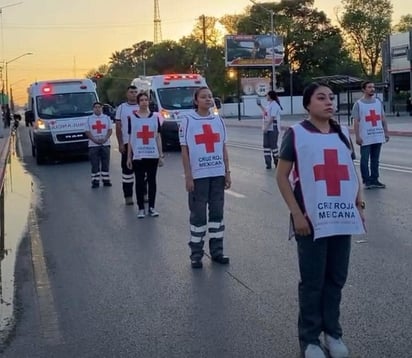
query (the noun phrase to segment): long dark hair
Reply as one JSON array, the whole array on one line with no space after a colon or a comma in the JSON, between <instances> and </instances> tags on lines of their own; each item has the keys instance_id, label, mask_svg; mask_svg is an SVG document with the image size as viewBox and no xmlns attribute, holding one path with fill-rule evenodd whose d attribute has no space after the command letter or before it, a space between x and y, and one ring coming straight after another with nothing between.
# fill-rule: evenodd
<instances>
[{"instance_id":1,"label":"long dark hair","mask_svg":"<svg viewBox=\"0 0 412 358\"><path fill-rule=\"evenodd\" d=\"M323 87L329 88L332 92L333 91L331 87L326 83L318 82L313 82L306 86L303 92L303 96L302 103L304 108L308 111L308 107L311 101L311 99L314 93L318 88ZM342 131L340 124L334 119L330 117L329 122L330 127L336 132L341 140L349 149L353 151L353 149L348 138L346 136Z\"/></svg>"},{"instance_id":2,"label":"long dark hair","mask_svg":"<svg viewBox=\"0 0 412 358\"><path fill-rule=\"evenodd\" d=\"M278 97L276 92L272 90L270 90L269 92L268 90L267 97L268 95L270 99L274 101L279 105L282 110L283 110L283 108L280 103L280 101Z\"/></svg>"}]
</instances>

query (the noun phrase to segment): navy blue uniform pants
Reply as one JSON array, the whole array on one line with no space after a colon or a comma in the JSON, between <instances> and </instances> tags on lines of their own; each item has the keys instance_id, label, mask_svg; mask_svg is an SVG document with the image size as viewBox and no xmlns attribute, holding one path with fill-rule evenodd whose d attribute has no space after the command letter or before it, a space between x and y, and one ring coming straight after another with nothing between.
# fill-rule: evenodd
<instances>
[{"instance_id":1,"label":"navy blue uniform pants","mask_svg":"<svg viewBox=\"0 0 412 358\"><path fill-rule=\"evenodd\" d=\"M309 344L319 344L319 337L322 331L335 338L340 338L342 335L342 329L339 320L340 313L341 293L347 278L351 245L351 235L346 235L321 238L313 241L313 236L307 236L303 237L296 235L300 275L299 290L299 309L298 330L300 343L303 350Z\"/></svg>"}]
</instances>

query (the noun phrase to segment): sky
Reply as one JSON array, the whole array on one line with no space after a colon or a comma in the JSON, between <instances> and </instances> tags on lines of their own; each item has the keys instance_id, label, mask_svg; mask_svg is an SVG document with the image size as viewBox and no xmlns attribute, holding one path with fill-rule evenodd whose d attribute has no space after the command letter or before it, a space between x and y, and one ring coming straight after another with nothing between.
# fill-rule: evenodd
<instances>
[{"instance_id":1,"label":"sky","mask_svg":"<svg viewBox=\"0 0 412 358\"><path fill-rule=\"evenodd\" d=\"M26 55L8 64L8 81L12 88L15 101L23 104L26 100L26 89L30 83L37 80L82 77L90 70L108 62L112 53L121 50L141 41L153 41L153 20L154 0L73 0L69 1L57 0L0 0L0 61L4 63L29 52L33 55ZM162 40L177 40L191 33L197 18L202 15L219 17L228 14L243 14L246 7L253 4L248 0L158 0L160 9ZM342 8L340 0L315 0L315 7L326 12L330 19L335 19L335 8ZM400 0L393 0L395 24L402 14L412 14L412 1ZM3 81L5 75L3 70Z\"/></svg>"}]
</instances>

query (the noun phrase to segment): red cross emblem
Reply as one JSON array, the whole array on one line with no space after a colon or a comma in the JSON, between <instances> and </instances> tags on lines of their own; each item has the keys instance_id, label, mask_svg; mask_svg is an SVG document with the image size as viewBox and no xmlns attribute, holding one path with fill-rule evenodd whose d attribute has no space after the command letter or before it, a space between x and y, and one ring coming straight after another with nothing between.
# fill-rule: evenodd
<instances>
[{"instance_id":1,"label":"red cross emblem","mask_svg":"<svg viewBox=\"0 0 412 358\"><path fill-rule=\"evenodd\" d=\"M106 128L106 125L101 122L102 121L98 119L95 123L95 124L92 125L92 129L97 130L97 133L99 134L103 131L101 130Z\"/></svg>"},{"instance_id":2,"label":"red cross emblem","mask_svg":"<svg viewBox=\"0 0 412 358\"><path fill-rule=\"evenodd\" d=\"M198 144L205 144L206 152L209 153L214 152L214 144L220 141L220 134L218 133L214 133L210 124L204 124L203 126L202 124L203 133L201 134L195 135L195 143Z\"/></svg>"},{"instance_id":3,"label":"red cross emblem","mask_svg":"<svg viewBox=\"0 0 412 358\"><path fill-rule=\"evenodd\" d=\"M370 110L369 115L368 114L365 118L366 122L371 122L371 123L373 127L377 126L377 122L381 120L381 116L374 111L376 110Z\"/></svg>"},{"instance_id":4,"label":"red cross emblem","mask_svg":"<svg viewBox=\"0 0 412 358\"><path fill-rule=\"evenodd\" d=\"M337 149L324 149L324 156L325 164L319 164L315 165L313 169L314 171L315 181L319 181L322 180L326 182L327 194L329 196L339 196L341 193L341 189L340 182L344 180L347 181L349 180L349 173L348 166L339 164L338 160Z\"/></svg>"},{"instance_id":5,"label":"red cross emblem","mask_svg":"<svg viewBox=\"0 0 412 358\"><path fill-rule=\"evenodd\" d=\"M144 125L142 126L142 130L141 132L137 132L137 138L142 139L144 144L146 145L149 144L149 140L150 138L154 138L154 131L150 131L148 125Z\"/></svg>"}]
</instances>

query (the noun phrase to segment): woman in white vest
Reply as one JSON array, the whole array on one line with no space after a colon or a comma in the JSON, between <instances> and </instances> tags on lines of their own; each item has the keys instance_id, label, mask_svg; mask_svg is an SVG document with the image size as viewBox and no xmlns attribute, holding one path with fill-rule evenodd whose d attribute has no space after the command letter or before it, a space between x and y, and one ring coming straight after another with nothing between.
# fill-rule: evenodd
<instances>
[{"instance_id":1,"label":"woman in white vest","mask_svg":"<svg viewBox=\"0 0 412 358\"><path fill-rule=\"evenodd\" d=\"M149 99L147 93L139 93L137 96L137 101L139 108L130 119L128 125L129 140L127 156L127 167L134 170L135 178L135 185L136 197L138 208L138 218L143 219L146 215L144 203L144 196L146 188L145 178L147 178L148 192L148 215L154 217L160 216L155 209L155 202L157 186L156 182L157 168L163 165L163 157L164 159L160 134L160 124L158 114L149 110Z\"/></svg>"},{"instance_id":2,"label":"woman in white vest","mask_svg":"<svg viewBox=\"0 0 412 358\"><path fill-rule=\"evenodd\" d=\"M332 90L325 84L313 83L304 89L303 98L303 105L309 114L308 119L291 127L283 137L277 171L277 180L280 191L291 213L291 227L297 242L300 274L299 291L299 314L298 329L300 345L305 358L326 358L321 346L319 334L324 333L324 345L332 358L348 357L348 350L342 340L342 329L339 322L341 291L346 281L348 270L351 242L351 234L364 234L364 203L361 196L359 181L353 162L353 151L348 129L339 125L333 119L334 107L333 102L334 96Z\"/></svg>"},{"instance_id":3,"label":"woman in white vest","mask_svg":"<svg viewBox=\"0 0 412 358\"><path fill-rule=\"evenodd\" d=\"M226 129L223 121L219 115L215 115L209 110L213 105L213 99L211 91L206 87L201 87L195 92L194 99L196 110L187 115L183 120L179 128L179 136L182 149L182 158L185 176L186 188L189 194L190 224L190 239L189 246L191 250L191 268L202 268L202 263L204 240L207 230L209 234L209 249L212 261L222 264L229 264L229 258L223 252L224 224L223 220L224 200L224 190L230 188L231 182L228 153L226 146ZM207 219L207 208L209 214Z\"/></svg>"},{"instance_id":4,"label":"woman in white vest","mask_svg":"<svg viewBox=\"0 0 412 358\"><path fill-rule=\"evenodd\" d=\"M275 91L272 90L267 93L267 97L268 103L266 107L263 107L260 102L261 101L257 102L262 111L263 117L263 123L262 127L263 133L263 142L264 158L267 170L272 168L272 158L276 168L278 161L278 140L281 129L280 122L280 113L282 109L280 102L277 95Z\"/></svg>"}]
</instances>

